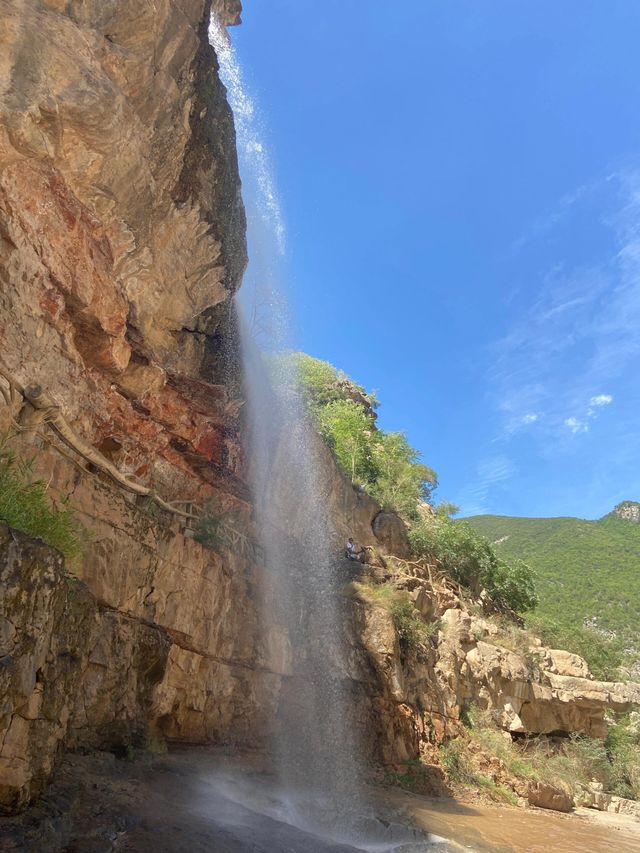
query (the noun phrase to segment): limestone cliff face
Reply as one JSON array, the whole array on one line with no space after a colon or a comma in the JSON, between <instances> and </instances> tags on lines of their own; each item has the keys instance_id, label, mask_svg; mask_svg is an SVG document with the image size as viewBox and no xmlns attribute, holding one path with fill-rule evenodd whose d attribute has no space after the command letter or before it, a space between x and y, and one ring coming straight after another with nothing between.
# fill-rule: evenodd
<instances>
[{"instance_id":1,"label":"limestone cliff face","mask_svg":"<svg viewBox=\"0 0 640 853\"><path fill-rule=\"evenodd\" d=\"M206 34L209 0L0 0L0 362L22 384L44 387L77 435L130 479L154 490L165 500L210 505L215 513L232 521L230 533L210 549L199 545L185 521L144 504L59 440L43 423L16 439L16 450L31 458L54 499L67 499L89 535L82 557L65 565L55 552L0 525L0 810L15 811L43 790L61 747L122 749L154 732L170 740L258 745L290 688L290 639L275 615L265 622L259 599L270 594L252 532L252 510L240 439L242 403L232 300L247 260L232 116ZM553 671L535 687L524 679L522 664L470 637L459 600L433 590L425 578L395 578L413 596L425 619L450 623L450 632L413 657L402 654L391 617L359 600L344 604L349 655L342 676L352 681L355 719L371 757L392 763L409 759L457 727L461 707L475 694L496 706L509 695L508 726L534 727L531 707L544 708L545 731L564 726L597 730L605 703L615 694L626 704L617 686L597 688L578 672ZM326 447L318 445L319 487L331 518L337 553L347 535L402 557L408 548L403 523L341 477ZM10 399L0 379L0 431L30 408L20 394ZM270 495L296 530L295 488L283 478ZM239 22L238 0L215 0L214 6L226 25ZM585 713L557 710L579 692Z\"/></svg>"},{"instance_id":2,"label":"limestone cliff face","mask_svg":"<svg viewBox=\"0 0 640 853\"><path fill-rule=\"evenodd\" d=\"M371 752L389 764L403 764L422 755L428 760L434 745L460 732L463 711L475 707L490 713L497 725L510 734L547 735L581 733L593 738L607 737L606 715L611 712L625 713L640 706L640 683L601 682L593 678L583 658L565 651L549 649L515 628L505 634L492 620L479 613L480 601L471 610L452 583L442 578L431 578L414 564L390 560L386 569L376 569L377 579L409 594L425 622L432 627L430 641L413 650L402 650L391 612L359 592L354 599L353 649L360 666L353 670L352 678L363 685L363 694L371 698L360 705Z\"/></svg>"},{"instance_id":3,"label":"limestone cliff face","mask_svg":"<svg viewBox=\"0 0 640 853\"><path fill-rule=\"evenodd\" d=\"M49 393L79 437L109 459L122 473L170 500L207 502L246 520L249 511L238 438L238 379L226 354L234 345L232 299L246 261L245 230L232 117L206 35L211 0L81 0L1 0L0 11L0 361L22 385L39 384ZM2 671L7 676L0 719L0 768L8 781L0 796L3 808L16 808L41 789L60 743L117 745L116 727L142 730L150 720L169 736L201 741L259 729L247 719L268 712L257 645L250 548L221 556L201 547L169 516L154 519L136 505L135 497L115 487L41 426L38 435L18 438L15 449L35 459L35 472L47 480L51 496L68 499L90 537L82 559L69 568L81 586L74 586L52 554L16 556L14 544L2 542L9 594L4 600ZM154 665L140 674L144 697L109 689L135 672L140 650L147 641L158 648ZM226 25L239 22L240 3L235 0L215 0L215 8ZM22 405L22 399L0 407L0 429L5 430ZM75 662L61 674L60 659ZM74 589L84 602L77 612Z\"/></svg>"},{"instance_id":4,"label":"limestone cliff face","mask_svg":"<svg viewBox=\"0 0 640 853\"><path fill-rule=\"evenodd\" d=\"M3 0L0 36L0 271L2 286L0 344L3 360L24 384L35 381L52 391L74 426L90 442L118 454L119 465L166 492L192 497L223 478L230 482L238 472L234 438L237 406L225 382L211 370L212 355L220 348L230 311L230 298L238 286L245 263L244 215L239 185L232 118L206 36L208 0L172 0L151 4L138 0L79 2L60 0ZM219 4L228 23L237 19L240 3Z\"/></svg>"},{"instance_id":5,"label":"limestone cliff face","mask_svg":"<svg viewBox=\"0 0 640 853\"><path fill-rule=\"evenodd\" d=\"M60 745L64 742L85 746L124 746L144 736L154 688L165 670L170 643L166 632L99 605L83 583L65 575L61 555L0 524L0 697L0 729L3 738L0 753L0 804L4 810L15 811L41 792L51 772Z\"/></svg>"},{"instance_id":6,"label":"limestone cliff face","mask_svg":"<svg viewBox=\"0 0 640 853\"><path fill-rule=\"evenodd\" d=\"M146 507L63 443L44 423L13 441L16 452L32 458L53 499L67 500L89 535L83 557L65 566L56 554L10 531L0 533L3 599L0 619L2 694L0 709L0 809L15 811L43 789L61 746L118 748L153 731L173 741L259 743L276 708L290 653L286 631L277 624L259 624L260 557L252 541L251 508L240 443L241 392L232 300L246 261L245 230L232 117L206 35L211 0L0 0L0 362L21 386L40 384L58 407L77 436L127 476L170 501L193 502L233 521L233 534L213 550L200 546L182 520ZM346 483L323 447L325 495L335 521L336 549L349 532L367 544L379 541L371 528L380 507ZM7 400L0 396L0 431L31 408L19 395ZM214 7L226 25L239 22L238 0L215 0ZM398 520L376 520L380 540L401 536Z\"/></svg>"}]
</instances>

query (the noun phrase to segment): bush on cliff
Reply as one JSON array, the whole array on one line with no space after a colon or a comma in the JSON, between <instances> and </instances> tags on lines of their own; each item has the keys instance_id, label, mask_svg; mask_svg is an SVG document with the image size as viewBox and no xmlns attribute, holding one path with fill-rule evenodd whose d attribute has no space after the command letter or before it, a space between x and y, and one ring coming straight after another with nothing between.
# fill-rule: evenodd
<instances>
[{"instance_id":1,"label":"bush on cliff","mask_svg":"<svg viewBox=\"0 0 640 853\"><path fill-rule=\"evenodd\" d=\"M575 797L593 781L601 782L606 792L636 800L640 795L640 721L628 716L610 724L606 743L577 733L560 742L543 736L517 741L505 737L505 732L497 727L490 713L473 706L464 711L463 721L467 731L464 736L448 742L441 753L443 764L455 782L474 785L473 772L474 762L497 758L508 774L516 779L544 782L562 790ZM460 772L460 764L467 768L465 773ZM458 764L450 759L459 758Z\"/></svg>"},{"instance_id":2,"label":"bush on cliff","mask_svg":"<svg viewBox=\"0 0 640 853\"><path fill-rule=\"evenodd\" d=\"M332 451L337 462L354 483L366 490L386 509L394 510L408 520L415 518L418 501L428 501L437 484L437 477L434 470L420 462L420 455L400 432L385 432L375 426L375 410L379 404L376 397L328 363L299 352L274 355L269 358L269 368L276 387L291 393L297 391L301 394L309 413L321 436Z\"/></svg>"},{"instance_id":3,"label":"bush on cliff","mask_svg":"<svg viewBox=\"0 0 640 853\"><path fill-rule=\"evenodd\" d=\"M392 583L375 584L367 582L356 582L353 586L359 595L376 606L387 611L392 617L397 634L401 651L405 653L414 650L428 642L437 632L439 623L435 621L426 623L406 590L399 590Z\"/></svg>"},{"instance_id":4,"label":"bush on cliff","mask_svg":"<svg viewBox=\"0 0 640 853\"><path fill-rule=\"evenodd\" d=\"M417 505L419 501L428 502L437 484L437 476L434 470L420 461L420 455L408 442L405 436L399 432L386 433L379 430L375 433L372 448L372 454L376 475L370 487L370 493L386 509L392 509L408 520L417 519Z\"/></svg>"},{"instance_id":5,"label":"bush on cliff","mask_svg":"<svg viewBox=\"0 0 640 853\"><path fill-rule=\"evenodd\" d=\"M416 556L435 558L446 573L463 586L471 589L476 595L484 588L497 604L520 613L533 609L538 604L533 573L527 564L518 559L509 563L499 558L488 541L463 522L454 522L443 514L437 514L432 517L423 517L410 527L409 535L410 543Z\"/></svg>"},{"instance_id":6,"label":"bush on cliff","mask_svg":"<svg viewBox=\"0 0 640 853\"><path fill-rule=\"evenodd\" d=\"M619 796L635 799L640 799L640 715L636 713L622 718L610 725L606 742L606 748L611 763L608 781L608 790Z\"/></svg>"},{"instance_id":7,"label":"bush on cliff","mask_svg":"<svg viewBox=\"0 0 640 853\"><path fill-rule=\"evenodd\" d=\"M314 420L319 433L331 450L338 464L349 476L353 483L358 483L367 488L376 478L375 464L372 455L373 433L374 427L371 419L360 406L350 400L334 400L317 408L314 412Z\"/></svg>"},{"instance_id":8,"label":"bush on cliff","mask_svg":"<svg viewBox=\"0 0 640 853\"><path fill-rule=\"evenodd\" d=\"M31 481L31 464L18 461L12 452L3 443L0 447L0 520L13 528L38 539L62 552L65 556L71 558L77 556L81 550L81 530L68 507L57 508L52 505L47 494L47 485L41 480Z\"/></svg>"}]
</instances>

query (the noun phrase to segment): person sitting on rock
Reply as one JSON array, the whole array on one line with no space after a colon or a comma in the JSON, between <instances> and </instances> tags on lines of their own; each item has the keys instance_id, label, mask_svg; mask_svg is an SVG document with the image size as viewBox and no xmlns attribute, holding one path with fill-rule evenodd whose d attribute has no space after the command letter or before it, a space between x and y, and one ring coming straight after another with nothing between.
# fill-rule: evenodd
<instances>
[{"instance_id":1,"label":"person sitting on rock","mask_svg":"<svg viewBox=\"0 0 640 853\"><path fill-rule=\"evenodd\" d=\"M360 551L356 551L356 547L353 539L350 536L346 544L345 557L350 560L355 561L361 562L362 548Z\"/></svg>"}]
</instances>

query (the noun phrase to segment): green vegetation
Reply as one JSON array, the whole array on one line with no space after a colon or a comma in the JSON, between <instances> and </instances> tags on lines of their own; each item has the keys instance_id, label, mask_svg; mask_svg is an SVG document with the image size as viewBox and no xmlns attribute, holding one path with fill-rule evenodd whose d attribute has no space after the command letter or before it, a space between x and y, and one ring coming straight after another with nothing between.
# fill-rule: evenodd
<instances>
[{"instance_id":1,"label":"green vegetation","mask_svg":"<svg viewBox=\"0 0 640 853\"><path fill-rule=\"evenodd\" d=\"M209 508L196 520L195 532L194 539L205 547L215 551L222 543L223 537L222 520L220 516Z\"/></svg>"},{"instance_id":2,"label":"green vegetation","mask_svg":"<svg viewBox=\"0 0 640 853\"><path fill-rule=\"evenodd\" d=\"M5 442L0 445L0 520L15 529L39 539L63 553L68 558L76 557L81 552L82 530L68 507L56 508L51 502L47 493L48 485L41 480L32 481L32 463L18 461L14 453L6 447Z\"/></svg>"},{"instance_id":3,"label":"green vegetation","mask_svg":"<svg viewBox=\"0 0 640 853\"><path fill-rule=\"evenodd\" d=\"M449 516L457 512L457 507L447 502L436 507L432 517L420 512L420 503L429 503L437 484L436 473L420 461L420 456L401 432L386 432L377 428L375 423L378 400L330 364L299 352L271 356L268 363L275 386L286 393L300 393L320 435L331 449L338 464L354 483L368 492L385 508L397 512L409 525L411 543L416 556L436 559L445 571L461 584L478 593L485 588L499 606L522 612L534 608L537 600L531 569L520 560L510 561L498 558L489 543L468 527L452 522Z\"/></svg>"},{"instance_id":4,"label":"green vegetation","mask_svg":"<svg viewBox=\"0 0 640 853\"><path fill-rule=\"evenodd\" d=\"M575 796L593 780L601 782L605 791L625 797L636 798L640 795L640 721L627 717L611 723L606 743L577 734L559 744L543 737L513 741L495 726L489 714L472 707L463 713L463 721L467 729L467 735L448 742L441 749L442 762L455 783L477 786L477 775L473 769L473 755L498 758L508 774L516 779L542 781Z\"/></svg>"},{"instance_id":5,"label":"green vegetation","mask_svg":"<svg viewBox=\"0 0 640 853\"><path fill-rule=\"evenodd\" d=\"M410 528L409 536L412 549L417 556L432 557L436 558L445 572L477 595L484 588L498 605L519 612L531 610L538 603L533 574L528 565L518 558L508 562L498 556L489 542L466 523L453 521L444 514L436 512L433 517L424 517Z\"/></svg>"},{"instance_id":6,"label":"green vegetation","mask_svg":"<svg viewBox=\"0 0 640 853\"><path fill-rule=\"evenodd\" d=\"M397 632L401 650L404 654L428 642L438 629L438 622L427 623L423 619L406 590L398 590L392 583L377 584L358 582L353 585L358 593L376 605L388 611L391 615Z\"/></svg>"},{"instance_id":7,"label":"green vegetation","mask_svg":"<svg viewBox=\"0 0 640 853\"><path fill-rule=\"evenodd\" d=\"M300 391L310 414L321 436L333 452L338 464L354 483L372 495L384 508L394 510L408 520L416 518L418 501L428 501L437 484L437 476L431 468L420 462L420 456L401 432L385 432L375 426L375 410L379 404L376 398L328 363L298 352L270 356L269 363L272 377L277 387L287 392Z\"/></svg>"},{"instance_id":8,"label":"green vegetation","mask_svg":"<svg viewBox=\"0 0 640 853\"><path fill-rule=\"evenodd\" d=\"M539 603L536 613L527 618L528 625L546 644L576 652L586 659L595 676L604 679L620 678L619 667L640 663L640 526L611 514L598 521L587 521L574 518L535 519L494 516L477 516L465 520L467 524L494 543L492 547L502 560L524 559L536 572Z\"/></svg>"},{"instance_id":9,"label":"green vegetation","mask_svg":"<svg viewBox=\"0 0 640 853\"><path fill-rule=\"evenodd\" d=\"M412 759L406 763L406 769L403 771L399 771L386 767L384 773L386 784L394 785L416 793L429 792L432 788L432 777L430 768L424 764L420 759Z\"/></svg>"},{"instance_id":10,"label":"green vegetation","mask_svg":"<svg viewBox=\"0 0 640 853\"><path fill-rule=\"evenodd\" d=\"M640 715L636 713L623 717L610 725L606 742L606 748L611 763L608 774L608 790L613 793L626 798L640 799Z\"/></svg>"},{"instance_id":11,"label":"green vegetation","mask_svg":"<svg viewBox=\"0 0 640 853\"><path fill-rule=\"evenodd\" d=\"M334 400L313 410L314 421L320 434L332 451L338 464L349 476L352 482L371 488L376 478L376 472L372 454L373 437L375 428L371 418L360 405L350 400Z\"/></svg>"},{"instance_id":12,"label":"green vegetation","mask_svg":"<svg viewBox=\"0 0 640 853\"><path fill-rule=\"evenodd\" d=\"M441 763L446 772L449 779L454 784L481 790L494 800L506 802L515 805L518 799L514 792L506 786L495 782L492 778L478 771L474 766L472 758L472 752L467 741L461 738L456 738L443 743L439 748Z\"/></svg>"}]
</instances>

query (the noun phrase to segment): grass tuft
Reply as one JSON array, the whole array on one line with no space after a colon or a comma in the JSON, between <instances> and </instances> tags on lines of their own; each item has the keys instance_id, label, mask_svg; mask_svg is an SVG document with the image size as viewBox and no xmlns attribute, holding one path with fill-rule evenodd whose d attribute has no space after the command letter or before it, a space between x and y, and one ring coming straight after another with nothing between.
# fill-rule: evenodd
<instances>
[{"instance_id":1,"label":"grass tuft","mask_svg":"<svg viewBox=\"0 0 640 853\"><path fill-rule=\"evenodd\" d=\"M68 558L78 557L82 550L83 530L76 521L69 506L55 507L49 499L47 485L41 480L32 480L32 463L17 460L15 455L3 442L0 446L0 520L15 529L40 540L63 553Z\"/></svg>"}]
</instances>

